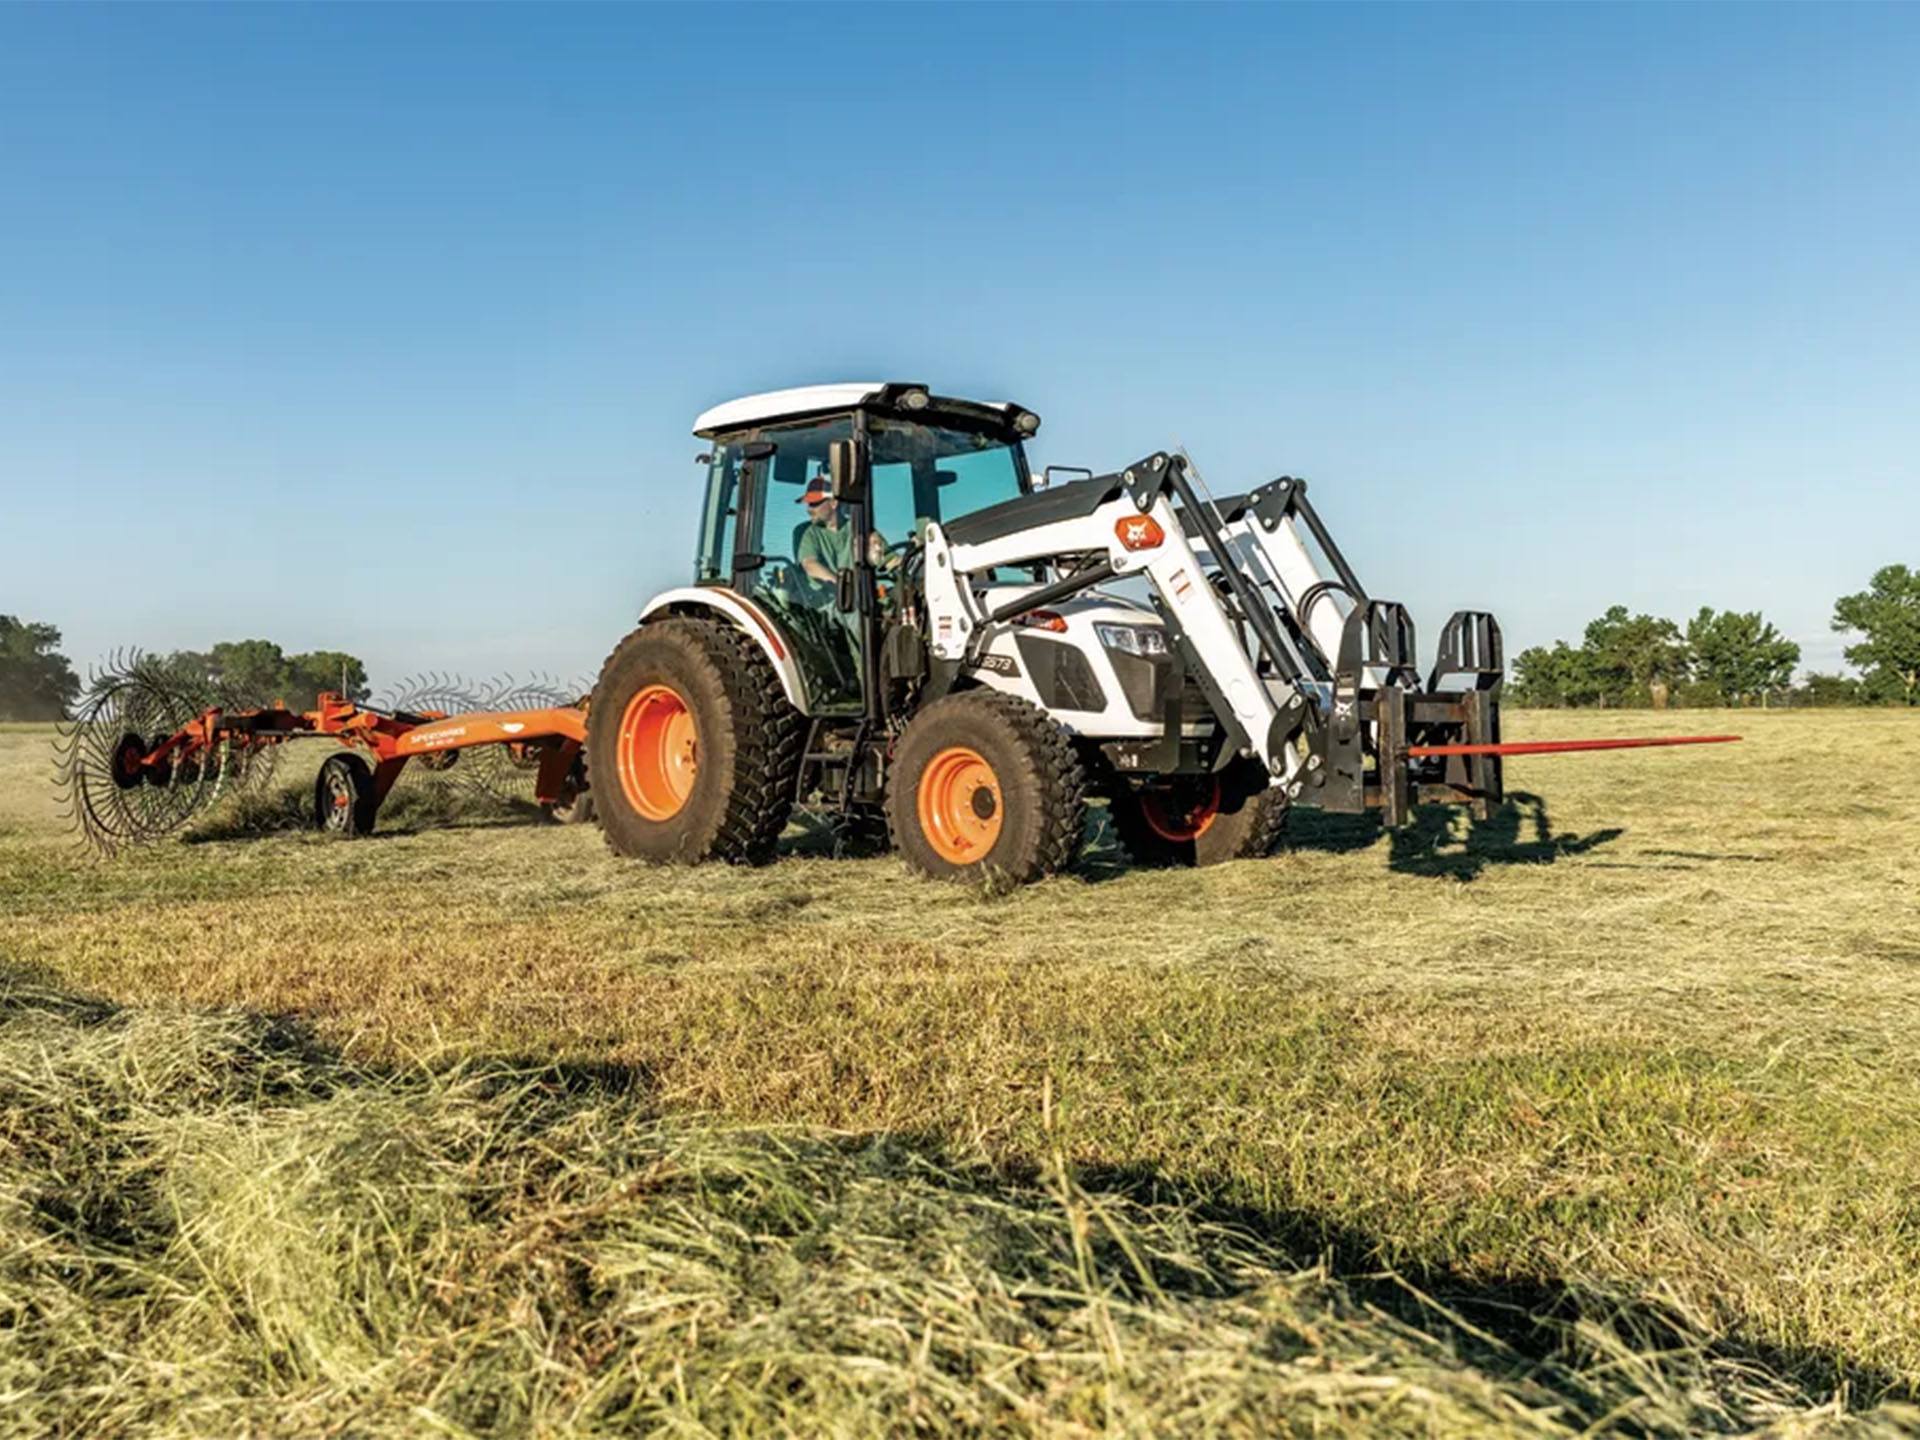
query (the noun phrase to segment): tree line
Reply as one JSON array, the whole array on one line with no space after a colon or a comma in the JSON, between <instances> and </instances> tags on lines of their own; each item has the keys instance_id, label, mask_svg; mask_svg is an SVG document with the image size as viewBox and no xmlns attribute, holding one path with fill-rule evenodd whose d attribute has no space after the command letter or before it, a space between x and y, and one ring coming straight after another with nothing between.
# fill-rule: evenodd
<instances>
[{"instance_id":1,"label":"tree line","mask_svg":"<svg viewBox=\"0 0 1920 1440\"><path fill-rule=\"evenodd\" d=\"M321 691L333 691L361 701L370 695L366 668L358 658L339 651L314 651L289 655L277 644L263 639L220 642L204 651L178 650L157 658L159 663L189 695L225 698L255 706L283 700L294 709L311 709ZM60 652L61 632L52 625L0 614L0 721L52 721L68 716L79 697L83 685L67 657Z\"/></svg>"},{"instance_id":2,"label":"tree line","mask_svg":"<svg viewBox=\"0 0 1920 1440\"><path fill-rule=\"evenodd\" d=\"M1833 630L1858 637L1843 653L1859 677L1814 673L1793 681L1802 650L1759 613L1703 609L1685 625L1615 605L1587 626L1579 646L1562 641L1525 650L1513 660L1508 695L1514 704L1540 707L1789 704L1920 704L1920 570L1894 564L1877 571L1865 590L1835 600ZM275 643L257 639L217 643L205 651L175 650L161 659L187 690L259 705L282 699L294 709L310 709L322 690L364 701L370 693L365 665L346 652L317 651L288 655ZM82 684L59 647L62 635L54 626L0 614L0 721L49 721L66 717L79 696Z\"/></svg>"},{"instance_id":3,"label":"tree line","mask_svg":"<svg viewBox=\"0 0 1920 1440\"><path fill-rule=\"evenodd\" d=\"M1672 620L1613 606L1587 626L1578 647L1563 641L1527 649L1514 658L1508 696L1520 707L1809 705L1920 704L1920 571L1894 564L1877 571L1865 590L1836 599L1831 628L1858 638L1842 652L1859 677L1810 672L1794 683L1802 649L1757 612L1718 611L1705 606L1683 628Z\"/></svg>"},{"instance_id":4,"label":"tree line","mask_svg":"<svg viewBox=\"0 0 1920 1440\"><path fill-rule=\"evenodd\" d=\"M253 639L218 643L206 651L179 650L162 657L161 664L179 678L183 688L201 690L257 706L283 701L297 711L314 708L319 692L330 691L358 701L370 697L366 668L358 658L340 651L315 651L288 655L274 642Z\"/></svg>"}]
</instances>

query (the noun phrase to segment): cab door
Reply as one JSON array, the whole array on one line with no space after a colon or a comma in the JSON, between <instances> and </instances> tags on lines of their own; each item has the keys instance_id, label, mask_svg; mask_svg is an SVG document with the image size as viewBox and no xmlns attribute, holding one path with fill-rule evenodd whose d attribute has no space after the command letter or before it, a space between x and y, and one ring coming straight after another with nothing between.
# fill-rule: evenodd
<instances>
[{"instance_id":1,"label":"cab door","mask_svg":"<svg viewBox=\"0 0 1920 1440\"><path fill-rule=\"evenodd\" d=\"M733 589L754 600L781 626L805 678L812 709L819 714L857 713L862 709L858 614L839 611L835 583L809 576L801 561L804 536L817 521L803 502L810 481L826 473L829 444L852 435L851 417L835 417L760 428L740 437L742 465L740 520L732 564ZM849 506L836 515L838 535L844 537L857 520Z\"/></svg>"}]
</instances>

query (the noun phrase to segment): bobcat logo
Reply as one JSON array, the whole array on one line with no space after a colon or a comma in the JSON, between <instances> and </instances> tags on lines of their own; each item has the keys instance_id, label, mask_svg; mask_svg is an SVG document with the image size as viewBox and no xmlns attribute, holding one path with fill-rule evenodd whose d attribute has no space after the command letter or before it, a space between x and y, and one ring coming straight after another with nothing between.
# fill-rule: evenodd
<instances>
[{"instance_id":1,"label":"bobcat logo","mask_svg":"<svg viewBox=\"0 0 1920 1440\"><path fill-rule=\"evenodd\" d=\"M1121 517L1115 524L1115 533L1125 549L1133 551L1157 547L1162 543L1165 537L1161 527L1151 515Z\"/></svg>"}]
</instances>

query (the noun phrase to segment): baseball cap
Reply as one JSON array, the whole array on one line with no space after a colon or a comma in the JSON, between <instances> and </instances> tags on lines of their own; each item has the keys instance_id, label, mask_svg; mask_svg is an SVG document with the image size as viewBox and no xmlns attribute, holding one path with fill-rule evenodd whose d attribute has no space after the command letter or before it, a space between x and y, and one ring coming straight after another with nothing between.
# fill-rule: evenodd
<instances>
[{"instance_id":1,"label":"baseball cap","mask_svg":"<svg viewBox=\"0 0 1920 1440\"><path fill-rule=\"evenodd\" d=\"M796 503L814 504L832 497L826 476L816 476L808 484L804 493Z\"/></svg>"}]
</instances>

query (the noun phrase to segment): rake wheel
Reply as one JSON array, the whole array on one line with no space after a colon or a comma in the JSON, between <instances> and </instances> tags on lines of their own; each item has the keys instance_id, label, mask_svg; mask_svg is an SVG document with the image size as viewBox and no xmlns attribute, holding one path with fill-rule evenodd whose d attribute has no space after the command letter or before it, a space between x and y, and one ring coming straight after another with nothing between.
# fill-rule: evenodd
<instances>
[{"instance_id":1,"label":"rake wheel","mask_svg":"<svg viewBox=\"0 0 1920 1440\"><path fill-rule=\"evenodd\" d=\"M56 778L71 822L82 840L103 854L154 841L180 829L218 793L224 769L206 764L175 764L170 758L143 766L144 757L202 712L204 698L169 667L137 651L114 656L93 675L71 719L62 723L56 744Z\"/></svg>"}]
</instances>

